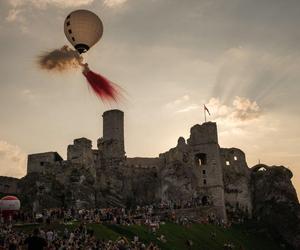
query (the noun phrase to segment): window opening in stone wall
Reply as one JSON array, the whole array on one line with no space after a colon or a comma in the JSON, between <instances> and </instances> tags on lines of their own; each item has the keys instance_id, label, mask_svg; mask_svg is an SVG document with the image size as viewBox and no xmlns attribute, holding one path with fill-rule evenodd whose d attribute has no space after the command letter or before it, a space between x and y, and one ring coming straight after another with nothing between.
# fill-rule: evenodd
<instances>
[{"instance_id":1,"label":"window opening in stone wall","mask_svg":"<svg viewBox=\"0 0 300 250\"><path fill-rule=\"evenodd\" d=\"M204 179L203 182L204 185L208 184L207 183L206 179Z\"/></svg>"},{"instance_id":2,"label":"window opening in stone wall","mask_svg":"<svg viewBox=\"0 0 300 250\"><path fill-rule=\"evenodd\" d=\"M204 206L209 204L208 200L208 196L203 196L201 200L202 204L203 206L204 204Z\"/></svg>"},{"instance_id":3,"label":"window opening in stone wall","mask_svg":"<svg viewBox=\"0 0 300 250\"><path fill-rule=\"evenodd\" d=\"M205 176L206 173L206 170L202 170L202 172Z\"/></svg>"},{"instance_id":4,"label":"window opening in stone wall","mask_svg":"<svg viewBox=\"0 0 300 250\"><path fill-rule=\"evenodd\" d=\"M207 155L203 153L200 153L195 156L196 162L197 165L198 163L198 166L206 165L207 163Z\"/></svg>"},{"instance_id":5,"label":"window opening in stone wall","mask_svg":"<svg viewBox=\"0 0 300 250\"><path fill-rule=\"evenodd\" d=\"M262 167L257 170L259 171L266 171L266 168Z\"/></svg>"},{"instance_id":6,"label":"window opening in stone wall","mask_svg":"<svg viewBox=\"0 0 300 250\"><path fill-rule=\"evenodd\" d=\"M234 156L234 160L237 161L238 160L237 156Z\"/></svg>"},{"instance_id":7,"label":"window opening in stone wall","mask_svg":"<svg viewBox=\"0 0 300 250\"><path fill-rule=\"evenodd\" d=\"M230 164L230 162L228 161L226 161L226 165L229 166Z\"/></svg>"},{"instance_id":8,"label":"window opening in stone wall","mask_svg":"<svg viewBox=\"0 0 300 250\"><path fill-rule=\"evenodd\" d=\"M40 166L44 166L44 162L40 162Z\"/></svg>"}]
</instances>

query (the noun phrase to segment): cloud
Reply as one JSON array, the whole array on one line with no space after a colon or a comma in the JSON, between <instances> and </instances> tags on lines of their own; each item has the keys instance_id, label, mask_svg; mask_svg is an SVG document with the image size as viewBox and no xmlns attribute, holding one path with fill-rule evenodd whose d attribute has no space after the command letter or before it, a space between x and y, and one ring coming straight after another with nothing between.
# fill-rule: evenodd
<instances>
[{"instance_id":1,"label":"cloud","mask_svg":"<svg viewBox=\"0 0 300 250\"><path fill-rule=\"evenodd\" d=\"M230 104L226 104L222 102L220 98L210 98L208 102L204 101L214 119L228 119L234 122L244 122L252 120L259 118L262 114L261 108L259 106L256 101L251 100L245 97L235 96L233 100L232 100ZM203 110L203 106L198 103L194 103L196 101L191 99L190 95L186 94L166 104L165 106L169 111L173 111L175 113L185 113L190 112L194 110L199 110L197 111Z\"/></svg>"},{"instance_id":2,"label":"cloud","mask_svg":"<svg viewBox=\"0 0 300 250\"><path fill-rule=\"evenodd\" d=\"M224 119L231 120L234 122L247 122L256 119L258 119L262 114L261 108L259 106L256 101L252 101L249 99L244 97L236 96L233 100L231 105L226 105L222 103L221 103L220 99L216 98L211 98L206 106L207 106L211 113L214 117L216 119Z\"/></svg>"},{"instance_id":3,"label":"cloud","mask_svg":"<svg viewBox=\"0 0 300 250\"><path fill-rule=\"evenodd\" d=\"M94 2L94 0L75 0L77 1L71 0L26 0L28 1L20 0L8 0L9 4L13 7L15 8L31 5L37 8L45 8L48 6L55 6L61 8L79 7L81 6L88 5Z\"/></svg>"},{"instance_id":4,"label":"cloud","mask_svg":"<svg viewBox=\"0 0 300 250\"><path fill-rule=\"evenodd\" d=\"M26 157L27 159L26 153L21 150L18 146L12 145L5 141L1 140L0 141L0 175L3 176L21 177L25 175L26 173Z\"/></svg>"},{"instance_id":5,"label":"cloud","mask_svg":"<svg viewBox=\"0 0 300 250\"><path fill-rule=\"evenodd\" d=\"M104 4L109 7L114 8L112 7L117 7L125 3L126 2L128 1L126 0L104 0Z\"/></svg>"},{"instance_id":6,"label":"cloud","mask_svg":"<svg viewBox=\"0 0 300 250\"><path fill-rule=\"evenodd\" d=\"M187 94L184 95L170 102L165 105L168 109L169 108L175 107L183 103L187 102L190 98L191 97Z\"/></svg>"},{"instance_id":7,"label":"cloud","mask_svg":"<svg viewBox=\"0 0 300 250\"><path fill-rule=\"evenodd\" d=\"M28 1L22 0L7 0L8 3L11 7L6 17L6 21L9 22L20 22L24 24L25 20L22 14L28 7L32 7L40 9L44 9L48 7L49 6L54 6L60 8L74 8L88 5L93 3L95 1L93 0L75 0L77 1L71 0L26 0Z\"/></svg>"},{"instance_id":8,"label":"cloud","mask_svg":"<svg viewBox=\"0 0 300 250\"><path fill-rule=\"evenodd\" d=\"M240 97L237 96L234 100L233 103L234 110L232 114L233 117L239 120L243 120L241 121L247 120L251 120L257 118L261 115L261 111L259 106L258 105L255 101L250 101L249 99Z\"/></svg>"},{"instance_id":9,"label":"cloud","mask_svg":"<svg viewBox=\"0 0 300 250\"><path fill-rule=\"evenodd\" d=\"M295 83L295 79L299 79L299 57L297 56L288 54L284 55L280 55L263 50L256 49L245 47L234 47L225 51L216 63L218 70L214 87L212 90L212 96L218 96L225 101L229 101L232 97L232 95L245 96L245 95L265 103L273 103L277 101L276 96L281 96L286 85Z\"/></svg>"},{"instance_id":10,"label":"cloud","mask_svg":"<svg viewBox=\"0 0 300 250\"><path fill-rule=\"evenodd\" d=\"M7 22L11 22L18 21L22 22L23 20L22 16L19 14L23 11L21 9L17 9L13 8L14 9L11 9L5 19Z\"/></svg>"},{"instance_id":11,"label":"cloud","mask_svg":"<svg viewBox=\"0 0 300 250\"><path fill-rule=\"evenodd\" d=\"M177 110L176 113L185 113L193 110L200 109L200 106L196 104L191 104L193 105L190 105L182 109Z\"/></svg>"}]
</instances>

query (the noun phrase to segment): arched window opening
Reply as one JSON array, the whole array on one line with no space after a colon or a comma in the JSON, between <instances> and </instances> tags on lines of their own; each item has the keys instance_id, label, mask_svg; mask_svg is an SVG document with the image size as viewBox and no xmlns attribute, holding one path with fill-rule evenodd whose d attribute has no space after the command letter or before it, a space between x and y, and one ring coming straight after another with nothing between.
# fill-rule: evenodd
<instances>
[{"instance_id":1,"label":"arched window opening","mask_svg":"<svg viewBox=\"0 0 300 250\"><path fill-rule=\"evenodd\" d=\"M257 170L259 171L266 171L266 168L262 167Z\"/></svg>"},{"instance_id":2,"label":"arched window opening","mask_svg":"<svg viewBox=\"0 0 300 250\"><path fill-rule=\"evenodd\" d=\"M206 165L207 163L207 155L203 153L200 153L195 156L196 165L201 166Z\"/></svg>"}]
</instances>

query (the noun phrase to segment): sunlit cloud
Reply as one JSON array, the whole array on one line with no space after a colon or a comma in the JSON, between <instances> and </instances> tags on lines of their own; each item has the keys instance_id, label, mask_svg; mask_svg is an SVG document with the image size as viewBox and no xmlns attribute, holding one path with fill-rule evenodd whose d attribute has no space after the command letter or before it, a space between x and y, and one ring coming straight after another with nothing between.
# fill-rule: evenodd
<instances>
[{"instance_id":1,"label":"sunlit cloud","mask_svg":"<svg viewBox=\"0 0 300 250\"><path fill-rule=\"evenodd\" d=\"M236 123L237 122L244 122L252 120L259 118L262 114L261 108L259 106L256 101L253 101L245 97L235 96L232 101L228 104L222 103L221 98L210 98L206 105L214 119L224 119L231 120ZM198 110L199 111L203 109L203 105L197 103L193 100L191 100L189 95L185 95L173 101L166 104L165 107L172 110L176 113L185 113L190 112L194 110Z\"/></svg>"},{"instance_id":2,"label":"sunlit cloud","mask_svg":"<svg viewBox=\"0 0 300 250\"><path fill-rule=\"evenodd\" d=\"M196 104L191 104L193 105L190 105L184 108L177 110L176 113L184 113L194 110L200 109L200 106Z\"/></svg>"},{"instance_id":3,"label":"sunlit cloud","mask_svg":"<svg viewBox=\"0 0 300 250\"><path fill-rule=\"evenodd\" d=\"M220 99L216 98L211 98L208 103L207 106L209 108L216 119L224 118L232 120L236 122L238 121L241 122L252 120L259 118L262 114L261 108L258 105L256 101L251 101L250 99L243 97L236 96L233 100L231 105L226 105L222 103L221 103Z\"/></svg>"},{"instance_id":4,"label":"sunlit cloud","mask_svg":"<svg viewBox=\"0 0 300 250\"><path fill-rule=\"evenodd\" d=\"M165 105L168 108L172 108L177 106L188 101L189 99L190 101L190 96L187 94L184 95L170 102Z\"/></svg>"},{"instance_id":5,"label":"sunlit cloud","mask_svg":"<svg viewBox=\"0 0 300 250\"><path fill-rule=\"evenodd\" d=\"M2 176L6 176L21 177L25 175L26 171L26 157L27 159L26 153L21 150L19 146L12 145L5 141L1 140L0 141L0 175Z\"/></svg>"},{"instance_id":6,"label":"sunlit cloud","mask_svg":"<svg viewBox=\"0 0 300 250\"><path fill-rule=\"evenodd\" d=\"M261 115L261 111L259 106L258 105L255 101L250 101L249 99L240 97L237 96L234 100L233 103L234 111L232 114L233 117L239 120L243 120L241 121L247 120L251 120L257 118Z\"/></svg>"}]
</instances>

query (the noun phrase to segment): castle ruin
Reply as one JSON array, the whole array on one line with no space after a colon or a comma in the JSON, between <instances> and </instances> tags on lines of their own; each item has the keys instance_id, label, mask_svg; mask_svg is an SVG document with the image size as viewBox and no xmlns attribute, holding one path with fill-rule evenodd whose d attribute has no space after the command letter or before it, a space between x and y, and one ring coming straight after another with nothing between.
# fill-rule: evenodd
<instances>
[{"instance_id":1,"label":"castle ruin","mask_svg":"<svg viewBox=\"0 0 300 250\"><path fill-rule=\"evenodd\" d=\"M268 166L261 164L249 168L243 151L236 148L221 148L218 142L217 124L213 122L206 122L201 125L194 125L190 130L189 139L179 138L176 146L154 158L147 158L139 157L131 158L126 156L124 138L124 113L119 110L110 110L103 113L103 136L97 140L97 149L93 149L91 140L84 138L78 138L67 148L67 159L63 160L57 152L50 152L28 155L27 175L20 179L9 177L0 176L0 194L15 194L20 198L23 209L37 212L45 208L65 207L70 208L133 207L141 205L166 204L178 216L189 217L195 221L213 215L221 221L236 219L251 218L265 223L277 232L289 245L300 247L300 207L296 192L291 180L293 174L289 169L282 166Z\"/></svg>"},{"instance_id":2,"label":"castle ruin","mask_svg":"<svg viewBox=\"0 0 300 250\"><path fill-rule=\"evenodd\" d=\"M119 110L110 110L103 113L103 137L99 138L97 145L98 149L92 149L92 142L85 138L74 139L74 144L68 146L67 155L67 160L63 160L57 152L52 152L28 155L27 174L40 173L44 174L51 173L59 183L69 184L73 187L67 189L73 205L78 207L83 206L124 206L140 204L148 204L160 202L181 205L188 203L194 203L201 204L207 208L207 212L213 212L218 218L226 220L228 212L238 210L251 217L252 207L250 185L250 178L251 172L246 163L245 154L238 148L220 148L218 141L217 125L213 121L193 126L190 131L190 136L186 141L182 136L178 140L177 146L155 158L131 158L126 156L124 142L124 113ZM91 180L89 187L93 192L87 197L80 194L88 175Z\"/></svg>"}]
</instances>

